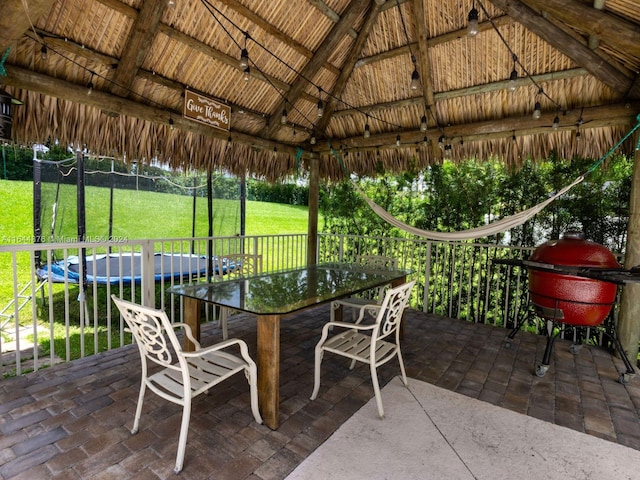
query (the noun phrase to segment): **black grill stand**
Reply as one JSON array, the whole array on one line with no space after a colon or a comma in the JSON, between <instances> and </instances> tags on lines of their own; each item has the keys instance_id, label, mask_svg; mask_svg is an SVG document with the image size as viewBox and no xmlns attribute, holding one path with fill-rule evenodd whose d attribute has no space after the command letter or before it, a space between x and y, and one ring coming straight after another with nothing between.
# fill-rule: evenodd
<instances>
[{"instance_id":1,"label":"black grill stand","mask_svg":"<svg viewBox=\"0 0 640 480\"><path fill-rule=\"evenodd\" d=\"M505 345L508 349L511 345L511 341L526 322L533 317L538 317L547 321L547 341L543 358L542 363L538 365L535 370L535 374L539 377L543 377L549 368L550 360L555 340L558 336L569 329L588 328L599 330L609 338L613 343L614 347L618 352L626 368L626 372L620 372L618 379L621 384L628 384L634 376L635 372L619 340L614 319L611 312L602 324L588 327L579 325L574 325L563 322L564 316L562 309L558 308L558 301L556 298L555 303L555 308L551 308L536 304L532 302L528 312L521 316L518 322L507 337ZM582 346L582 344L572 344L568 350L573 354L577 354Z\"/></svg>"}]
</instances>

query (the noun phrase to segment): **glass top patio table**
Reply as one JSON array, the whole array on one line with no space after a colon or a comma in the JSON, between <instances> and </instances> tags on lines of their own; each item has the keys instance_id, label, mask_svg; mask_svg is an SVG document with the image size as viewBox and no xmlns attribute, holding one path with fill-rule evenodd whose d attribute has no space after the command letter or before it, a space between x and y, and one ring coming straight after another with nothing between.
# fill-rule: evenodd
<instances>
[{"instance_id":1,"label":"glass top patio table","mask_svg":"<svg viewBox=\"0 0 640 480\"><path fill-rule=\"evenodd\" d=\"M193 298L205 302L259 315L283 315L390 283L395 283L405 278L408 272L400 270L374 270L355 265L343 263L314 264L303 268L280 271L204 284L178 285L170 287L167 292Z\"/></svg>"}]
</instances>

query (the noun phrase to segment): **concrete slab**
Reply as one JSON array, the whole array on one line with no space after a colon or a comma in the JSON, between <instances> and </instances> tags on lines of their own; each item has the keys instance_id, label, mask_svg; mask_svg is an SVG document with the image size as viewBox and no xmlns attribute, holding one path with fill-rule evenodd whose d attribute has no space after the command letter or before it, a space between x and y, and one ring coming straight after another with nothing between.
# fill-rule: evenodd
<instances>
[{"instance_id":1,"label":"concrete slab","mask_svg":"<svg viewBox=\"0 0 640 480\"><path fill-rule=\"evenodd\" d=\"M461 479L498 480L520 478L530 480L609 480L637 479L640 468L640 451L520 414L410 378L407 389L396 376L382 391L386 419L379 419L374 398L355 414L288 476L287 480L308 480L338 478L342 480L377 479Z\"/></svg>"}]
</instances>

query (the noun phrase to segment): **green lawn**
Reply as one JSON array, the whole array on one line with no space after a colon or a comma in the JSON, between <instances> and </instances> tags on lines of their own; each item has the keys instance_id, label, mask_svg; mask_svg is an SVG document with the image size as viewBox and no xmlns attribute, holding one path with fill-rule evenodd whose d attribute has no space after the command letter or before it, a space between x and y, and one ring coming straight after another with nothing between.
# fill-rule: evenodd
<instances>
[{"instance_id":1,"label":"green lawn","mask_svg":"<svg viewBox=\"0 0 640 480\"><path fill-rule=\"evenodd\" d=\"M120 190L114 195L113 238L133 239L150 238L191 238L192 218L193 199L188 196L127 190ZM0 180L0 192L3 200L0 209L0 244L33 243L33 182ZM247 201L246 236L261 235L306 233L308 222L307 207L261 202ZM88 240L106 240L108 236L109 202L109 189L97 187L86 187L86 219ZM60 206L57 211L56 237L73 240L77 237L76 214L74 207L75 187L62 185L58 194ZM240 233L240 206L237 200L214 200L214 236L232 236ZM13 296L11 274L11 254L0 254L0 271L4 272L0 286L0 308L4 307ZM197 198L195 236L207 236L208 228L206 198ZM43 192L44 204L43 234L49 239L50 230L53 192ZM30 280L30 272L24 271L19 273L19 284L24 285ZM28 255L19 255L19 263L29 265Z\"/></svg>"}]
</instances>

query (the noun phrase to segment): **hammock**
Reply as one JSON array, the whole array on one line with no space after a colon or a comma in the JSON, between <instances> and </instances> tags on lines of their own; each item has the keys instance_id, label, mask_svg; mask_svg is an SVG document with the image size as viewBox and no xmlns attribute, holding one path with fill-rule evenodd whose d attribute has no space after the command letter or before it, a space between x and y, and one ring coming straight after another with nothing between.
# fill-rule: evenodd
<instances>
[{"instance_id":1,"label":"hammock","mask_svg":"<svg viewBox=\"0 0 640 480\"><path fill-rule=\"evenodd\" d=\"M640 114L636 116L637 124L603 156L589 168L587 172L577 178L571 183L541 203L521 212L483 226L454 232L442 232L422 230L409 225L397 219L366 196L356 183L352 181L356 191L360 194L373 211L381 218L390 224L409 233L425 238L442 241L454 241L469 240L492 235L505 231L522 224L538 213L556 199L584 180L585 176L593 171L640 127ZM331 150L346 172L343 162L336 150ZM640 150L640 137L635 149Z\"/></svg>"},{"instance_id":2,"label":"hammock","mask_svg":"<svg viewBox=\"0 0 640 480\"><path fill-rule=\"evenodd\" d=\"M560 190L556 194L539 204L526 210L513 215L480 227L454 232L442 232L422 230L411 226L402 222L393 216L366 196L366 195L354 182L354 187L376 214L388 223L396 227L415 235L433 240L450 241L468 240L493 235L505 231L522 224L538 213L557 198L584 180L584 175L580 175L574 182Z\"/></svg>"}]
</instances>

